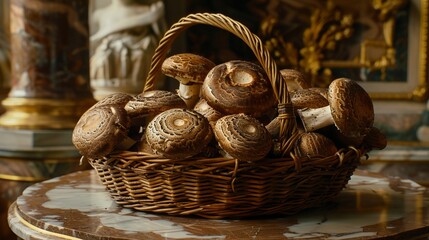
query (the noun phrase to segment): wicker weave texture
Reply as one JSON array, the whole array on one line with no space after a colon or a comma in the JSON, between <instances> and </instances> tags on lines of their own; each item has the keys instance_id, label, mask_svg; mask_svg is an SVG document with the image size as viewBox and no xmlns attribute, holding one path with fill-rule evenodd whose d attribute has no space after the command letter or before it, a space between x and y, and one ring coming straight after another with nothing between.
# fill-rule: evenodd
<instances>
[{"instance_id":1,"label":"wicker weave texture","mask_svg":"<svg viewBox=\"0 0 429 240\"><path fill-rule=\"evenodd\" d=\"M245 26L225 16L218 14L200 13L184 17L167 31L154 54L151 67L144 91L152 90L160 71L161 65L178 34L194 24L206 24L229 31L244 41L252 50L266 72L271 82L278 101L279 115L281 120L280 135L282 157L262 159L254 162L245 162L223 157L219 158L195 157L183 160L174 160L142 152L133 152L129 151L115 152L102 159L88 159L114 200L122 206L138 210L176 215L196 215L208 218L231 218L278 214L292 214L306 208L313 207L333 198L344 188L366 151L362 149L349 148L340 150L333 156L322 158L297 158L293 151L293 147L299 134L296 127L294 114L286 84L281 77L274 62L258 37L250 32Z\"/></svg>"}]
</instances>

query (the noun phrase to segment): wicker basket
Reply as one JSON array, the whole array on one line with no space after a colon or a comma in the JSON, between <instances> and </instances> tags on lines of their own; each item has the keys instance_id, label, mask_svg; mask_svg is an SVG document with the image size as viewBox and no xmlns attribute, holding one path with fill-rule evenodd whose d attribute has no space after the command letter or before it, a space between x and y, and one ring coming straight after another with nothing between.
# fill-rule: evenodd
<instances>
[{"instance_id":1,"label":"wicker basket","mask_svg":"<svg viewBox=\"0 0 429 240\"><path fill-rule=\"evenodd\" d=\"M335 197L346 185L366 150L353 148L341 149L335 155L324 158L297 158L293 151L293 147L298 135L295 125L296 121L285 81L282 80L275 64L258 37L250 32L245 26L223 15L203 13L188 15L172 26L161 40L154 54L151 67L144 91L152 90L156 79L161 74L160 68L177 35L189 27L198 24L207 24L228 31L241 39L249 46L268 75L279 103L278 110L281 121L281 136L280 140L282 157L265 159L254 162L242 162L235 159L223 158L193 158L182 160L174 160L143 152L122 151L113 153L102 159L89 159L90 164L95 168L101 180L115 201L124 207L145 211L175 215L196 215L208 218L239 218L253 216L277 214L292 214L309 207L318 206L322 203Z\"/></svg>"}]
</instances>

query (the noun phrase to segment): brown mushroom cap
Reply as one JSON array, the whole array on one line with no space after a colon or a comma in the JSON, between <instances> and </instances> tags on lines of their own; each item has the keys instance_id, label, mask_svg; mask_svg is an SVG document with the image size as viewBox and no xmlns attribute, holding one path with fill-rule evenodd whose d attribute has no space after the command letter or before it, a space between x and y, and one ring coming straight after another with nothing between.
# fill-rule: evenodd
<instances>
[{"instance_id":1,"label":"brown mushroom cap","mask_svg":"<svg viewBox=\"0 0 429 240\"><path fill-rule=\"evenodd\" d=\"M202 56L197 55L190 53L181 53L169 57L165 59L162 65L161 70L165 75L173 78L179 81L180 83L185 85L197 83L202 84L207 74L215 65L212 61Z\"/></svg>"},{"instance_id":2,"label":"brown mushroom cap","mask_svg":"<svg viewBox=\"0 0 429 240\"><path fill-rule=\"evenodd\" d=\"M106 105L117 105L123 107L132 99L133 99L133 96L130 95L125 93L115 93L108 95L93 105L90 109Z\"/></svg>"},{"instance_id":3,"label":"brown mushroom cap","mask_svg":"<svg viewBox=\"0 0 429 240\"><path fill-rule=\"evenodd\" d=\"M310 88L308 88L308 90L319 93L321 95L326 99L328 99L328 88L312 87Z\"/></svg>"},{"instance_id":4,"label":"brown mushroom cap","mask_svg":"<svg viewBox=\"0 0 429 240\"><path fill-rule=\"evenodd\" d=\"M346 136L364 136L369 132L374 122L374 110L372 100L366 91L356 82L346 78L340 78L333 81L329 86L328 99L332 117L337 128Z\"/></svg>"},{"instance_id":5,"label":"brown mushroom cap","mask_svg":"<svg viewBox=\"0 0 429 240\"><path fill-rule=\"evenodd\" d=\"M172 56L168 58L163 62L161 70L167 76L172 77L179 81L180 83L178 91L178 95L184 100L188 108L191 109L194 107L199 98L201 86L207 74L215 65L213 62L206 58L201 56L189 53L180 53Z\"/></svg>"},{"instance_id":6,"label":"brown mushroom cap","mask_svg":"<svg viewBox=\"0 0 429 240\"><path fill-rule=\"evenodd\" d=\"M115 105L103 105L89 110L83 114L77 123L73 131L72 140L73 143L81 154L86 157L95 159L96 158L100 158L105 156L115 149L116 146L124 140L127 136L128 129L130 125L130 120L126 112L122 107Z\"/></svg>"},{"instance_id":7,"label":"brown mushroom cap","mask_svg":"<svg viewBox=\"0 0 429 240\"><path fill-rule=\"evenodd\" d=\"M310 158L319 157L326 157L334 155L337 151L337 148L334 142L327 137L321 134L313 132L306 133L302 133L302 134L297 141L295 147L295 152L301 157L306 157Z\"/></svg>"},{"instance_id":8,"label":"brown mushroom cap","mask_svg":"<svg viewBox=\"0 0 429 240\"><path fill-rule=\"evenodd\" d=\"M174 108L186 108L186 103L176 94L172 92L163 90L150 90L152 91L147 91L136 96L125 105L125 109L130 117L133 118L138 116L142 116L150 114L154 114L155 115L166 110Z\"/></svg>"},{"instance_id":9,"label":"brown mushroom cap","mask_svg":"<svg viewBox=\"0 0 429 240\"><path fill-rule=\"evenodd\" d=\"M358 138L366 135L372 127L374 120L374 111L372 101L367 92L356 82L345 78L340 78L335 80L329 85L328 94L328 99L329 105L325 107L312 109L313 108L299 109L297 111L307 132L308 131L312 131L334 124L342 134L348 137Z\"/></svg>"},{"instance_id":10,"label":"brown mushroom cap","mask_svg":"<svg viewBox=\"0 0 429 240\"><path fill-rule=\"evenodd\" d=\"M306 89L311 87L311 84L307 81L302 73L296 70L292 69L283 69L279 71L282 77L286 82L287 83L288 91L292 92L301 89Z\"/></svg>"},{"instance_id":11,"label":"brown mushroom cap","mask_svg":"<svg viewBox=\"0 0 429 240\"><path fill-rule=\"evenodd\" d=\"M387 145L387 139L384 133L379 129L375 127L372 127L368 134L363 138L363 143L364 147L371 150L372 149L376 149L380 150L385 148Z\"/></svg>"},{"instance_id":12,"label":"brown mushroom cap","mask_svg":"<svg viewBox=\"0 0 429 240\"><path fill-rule=\"evenodd\" d=\"M197 103L194 108L195 111L201 114L208 119L208 120L213 127L218 119L224 116L225 115L221 113L210 106L205 99L200 99Z\"/></svg>"},{"instance_id":13,"label":"brown mushroom cap","mask_svg":"<svg viewBox=\"0 0 429 240\"><path fill-rule=\"evenodd\" d=\"M233 115L228 115L221 118L217 121L214 129L214 133L220 147L223 150L231 156L242 161L255 161L264 158L270 151L273 143L270 134L264 126L256 119L250 116L243 114L235 114Z\"/></svg>"},{"instance_id":14,"label":"brown mushroom cap","mask_svg":"<svg viewBox=\"0 0 429 240\"><path fill-rule=\"evenodd\" d=\"M308 89L299 89L290 94L291 100L292 103L295 109L312 108L318 108L326 106L330 105L329 104L328 100L325 98L320 94L314 91L312 91Z\"/></svg>"},{"instance_id":15,"label":"brown mushroom cap","mask_svg":"<svg viewBox=\"0 0 429 240\"><path fill-rule=\"evenodd\" d=\"M362 144L364 136L348 136L340 132L338 128L334 125L331 125L317 131L317 132L322 134L326 136L332 140L336 145L338 149L343 148L354 147L359 148Z\"/></svg>"},{"instance_id":16,"label":"brown mushroom cap","mask_svg":"<svg viewBox=\"0 0 429 240\"><path fill-rule=\"evenodd\" d=\"M184 159L195 155L201 152L206 147L213 137L212 131L208 120L200 114L192 110L182 109L171 109L161 113L154 117L152 121L148 125L145 133L146 135L146 141L154 152L165 157L175 159Z\"/></svg>"},{"instance_id":17,"label":"brown mushroom cap","mask_svg":"<svg viewBox=\"0 0 429 240\"><path fill-rule=\"evenodd\" d=\"M234 60L216 66L208 73L201 89L201 97L205 99L214 109L225 114L231 114L244 113L255 117L259 117L264 113L272 109L276 101L270 81L264 71L259 65L246 61Z\"/></svg>"}]
</instances>

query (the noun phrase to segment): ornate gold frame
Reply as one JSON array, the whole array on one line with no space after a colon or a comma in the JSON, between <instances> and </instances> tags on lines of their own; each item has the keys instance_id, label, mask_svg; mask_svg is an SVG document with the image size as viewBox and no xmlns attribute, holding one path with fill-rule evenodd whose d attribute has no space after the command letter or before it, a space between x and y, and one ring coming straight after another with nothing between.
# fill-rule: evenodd
<instances>
[{"instance_id":1,"label":"ornate gold frame","mask_svg":"<svg viewBox=\"0 0 429 240\"><path fill-rule=\"evenodd\" d=\"M402 76L397 79L401 81L360 81L361 85L367 90L374 99L425 101L429 95L428 66L428 48L429 0L368 0L364 3L360 2L357 8L362 7L372 8L378 14L375 21L382 26L383 40L361 39L359 43L360 47L359 53L351 60L330 59L325 53L335 52L341 41L346 40L354 34L354 16L344 8L340 8L335 4L344 4L335 0L327 0L325 7L312 9L306 6L300 8L301 13L300 18L309 17L308 24L302 34L299 44L290 40L291 36L286 34L287 30L279 28L284 17L276 8L268 9L267 14L260 27L262 37L266 45L278 63L281 67L296 68L306 73L314 85L325 86L333 79L332 69L343 69L376 70L380 72L380 79L383 79L383 75L389 67L395 66L396 62L394 41L392 32L395 25L395 17L398 12L406 8L409 19L407 28L408 34L408 42L405 50L408 56L406 69L402 64ZM287 0L275 0L279 6L288 2L293 6L296 2ZM308 0L302 4L317 5L312 0ZM368 18L375 17L363 11L362 15L368 14ZM377 56L371 58L370 54ZM382 51L377 55L376 51Z\"/></svg>"}]
</instances>

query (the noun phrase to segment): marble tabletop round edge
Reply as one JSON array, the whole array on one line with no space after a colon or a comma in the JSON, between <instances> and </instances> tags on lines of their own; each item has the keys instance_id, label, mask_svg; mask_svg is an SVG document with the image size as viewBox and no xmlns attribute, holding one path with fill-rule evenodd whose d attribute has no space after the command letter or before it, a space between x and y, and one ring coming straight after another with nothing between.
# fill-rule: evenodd
<instances>
[{"instance_id":1,"label":"marble tabletop round edge","mask_svg":"<svg viewBox=\"0 0 429 240\"><path fill-rule=\"evenodd\" d=\"M429 196L425 188L411 181L397 178L382 178L361 172L354 175L348 185L335 200L322 208L310 209L295 215L269 218L261 218L238 220L213 220L194 217L180 217L136 211L118 206L110 197L93 170L69 174L33 185L26 189L9 210L9 223L13 231L22 237L44 234L51 239L56 239L56 235L73 239L108 239L142 239L336 239L412 239L429 234Z\"/></svg>"}]
</instances>

